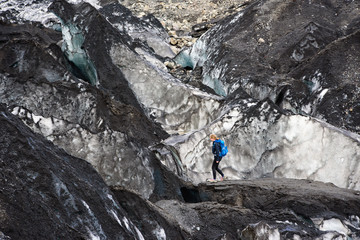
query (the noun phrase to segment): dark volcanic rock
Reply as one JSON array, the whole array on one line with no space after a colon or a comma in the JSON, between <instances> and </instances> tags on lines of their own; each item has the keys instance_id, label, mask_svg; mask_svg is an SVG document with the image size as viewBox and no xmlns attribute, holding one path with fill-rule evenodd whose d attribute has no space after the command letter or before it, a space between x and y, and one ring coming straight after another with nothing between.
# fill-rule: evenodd
<instances>
[{"instance_id":1,"label":"dark volcanic rock","mask_svg":"<svg viewBox=\"0 0 360 240\"><path fill-rule=\"evenodd\" d=\"M123 238L130 239L137 239L141 234L137 228L128 220L125 211L116 201L111 192L93 167L85 161L69 155L39 135L35 134L14 116L8 113L2 105L0 111L0 200L1 204L0 213L0 231L12 239L88 239L93 237L113 239Z\"/></svg>"}]
</instances>

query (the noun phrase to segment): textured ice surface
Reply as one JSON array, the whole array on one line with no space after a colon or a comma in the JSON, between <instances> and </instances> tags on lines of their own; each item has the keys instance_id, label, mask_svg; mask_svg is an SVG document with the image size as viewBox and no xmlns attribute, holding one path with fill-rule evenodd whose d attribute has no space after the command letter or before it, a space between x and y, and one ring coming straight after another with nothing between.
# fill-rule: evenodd
<instances>
[{"instance_id":1,"label":"textured ice surface","mask_svg":"<svg viewBox=\"0 0 360 240\"><path fill-rule=\"evenodd\" d=\"M345 236L349 235L351 232L351 230L340 220L336 218L333 218L329 219L313 219L313 221L319 230L326 232L337 232Z\"/></svg>"},{"instance_id":2,"label":"textured ice surface","mask_svg":"<svg viewBox=\"0 0 360 240\"><path fill-rule=\"evenodd\" d=\"M221 98L205 93L186 85L175 79L167 73L158 68L154 68L153 65L144 60L124 46L120 45L116 46L112 46L110 53L113 61L122 71L139 100L149 112L150 116L155 118L158 122L162 124L163 128L170 133L184 133L201 128L213 120L220 105L219 101ZM126 62L126 67L122 64Z\"/></svg>"},{"instance_id":3,"label":"textured ice surface","mask_svg":"<svg viewBox=\"0 0 360 240\"><path fill-rule=\"evenodd\" d=\"M99 1L97 0L67 0L69 3L74 4L78 4L84 2L86 2L90 4L94 7L98 9L98 8L102 7L99 5Z\"/></svg>"},{"instance_id":4,"label":"textured ice surface","mask_svg":"<svg viewBox=\"0 0 360 240\"><path fill-rule=\"evenodd\" d=\"M59 119L53 118L46 118L29 113L22 108L17 107L13 109L12 113L18 116L28 123L30 128L46 137L57 145L62 147L68 152L75 156L86 160L91 163L104 178L109 185L126 185L142 193L144 197L149 197L154 187L152 180L152 170L147 159L147 155L143 150L139 149L134 145L129 144L125 139L125 134L107 129L99 133L93 133L77 124L75 124ZM142 188L145 184L148 188ZM108 162L103 160L108 158ZM126 168L122 167L126 164ZM138 173L134 175L134 171Z\"/></svg>"},{"instance_id":5,"label":"textured ice surface","mask_svg":"<svg viewBox=\"0 0 360 240\"><path fill-rule=\"evenodd\" d=\"M107 5L100 9L100 13L104 15L108 22L110 22L114 28L118 29L122 33L128 35L132 38L139 40L146 44L153 49L156 54L163 57L169 57L171 58L175 56L170 47L169 42L169 37L167 33L158 20L153 17L149 15L141 19L131 15L131 12L123 6L115 3L111 3Z\"/></svg>"},{"instance_id":6,"label":"textured ice surface","mask_svg":"<svg viewBox=\"0 0 360 240\"><path fill-rule=\"evenodd\" d=\"M62 50L65 54L69 61L71 61L80 71L87 81L94 85L97 83L97 75L95 67L91 60L88 57L86 52L84 51L82 46L84 41L84 38L81 31L74 25L70 23L66 24L62 21L62 25L63 43Z\"/></svg>"},{"instance_id":7,"label":"textured ice surface","mask_svg":"<svg viewBox=\"0 0 360 240\"><path fill-rule=\"evenodd\" d=\"M174 60L179 64L185 67L189 67L194 68L198 66L203 67L204 71L202 75L202 83L208 86L214 90L218 95L226 96L232 88L223 81L225 69L227 68L226 64L214 64L211 59L208 58L209 55L219 52L222 48L221 43L221 39L225 38L226 31L222 33L225 34L216 40L218 41L211 41L212 35L217 32L221 32L222 29L230 27L232 25L237 24L237 22L244 14L240 12L236 14L230 23L226 26L219 24L210 29L207 33L200 37L192 47L184 50L176 56Z\"/></svg>"},{"instance_id":8,"label":"textured ice surface","mask_svg":"<svg viewBox=\"0 0 360 240\"><path fill-rule=\"evenodd\" d=\"M88 214L90 217L91 218L86 221L87 222L82 224L87 224L88 231L91 237L97 239L102 239L106 238L106 235L103 230L101 225L100 225L99 221L93 212L90 208L88 204L83 200L82 199L82 204L84 205L87 210Z\"/></svg>"},{"instance_id":9,"label":"textured ice surface","mask_svg":"<svg viewBox=\"0 0 360 240\"><path fill-rule=\"evenodd\" d=\"M54 14L47 11L48 6L50 5L52 1L46 1L48 0L43 1L27 0L0 0L0 12L10 11L14 13L18 19L18 20L27 21L41 22L45 25L50 19L56 22L56 17Z\"/></svg>"},{"instance_id":10,"label":"textured ice surface","mask_svg":"<svg viewBox=\"0 0 360 240\"><path fill-rule=\"evenodd\" d=\"M255 224L251 224L244 229L241 233L241 236L245 238L246 239L261 239L276 240L280 240L280 234L278 229L274 228L267 224L263 222L260 222Z\"/></svg>"},{"instance_id":11,"label":"textured ice surface","mask_svg":"<svg viewBox=\"0 0 360 240\"><path fill-rule=\"evenodd\" d=\"M269 113L254 117L248 118L243 115L241 108L234 108L221 118L205 128L188 135L180 137L174 136L166 140L165 144L175 147L184 166L190 178L196 183L202 182L211 176L211 166L213 159L211 148L212 144L209 139L210 133L216 133L228 144L229 153L221 162L220 167L227 177L234 179L268 177L306 179L316 180L326 182L331 182L340 187L354 189L360 189L360 185L358 181L360 172L358 161L360 154L360 144L358 135L338 129L321 121L309 117L297 116L282 116L277 120L278 113L267 110L269 106L264 103L259 111Z\"/></svg>"}]
</instances>

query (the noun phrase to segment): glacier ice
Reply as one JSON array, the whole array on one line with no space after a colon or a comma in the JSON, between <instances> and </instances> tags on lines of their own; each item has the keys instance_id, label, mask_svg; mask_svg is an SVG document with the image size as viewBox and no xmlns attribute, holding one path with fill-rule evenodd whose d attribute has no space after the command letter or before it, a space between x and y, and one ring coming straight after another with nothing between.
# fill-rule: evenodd
<instances>
[{"instance_id":1,"label":"glacier ice","mask_svg":"<svg viewBox=\"0 0 360 240\"><path fill-rule=\"evenodd\" d=\"M62 49L66 56L69 61L73 63L80 72L82 76L94 86L97 82L97 74L95 66L89 58L86 53L82 46L84 42L84 37L80 29L77 28L74 24L70 23L66 23L61 19L63 39L63 44ZM80 78L82 77L78 75Z\"/></svg>"},{"instance_id":2,"label":"glacier ice","mask_svg":"<svg viewBox=\"0 0 360 240\"><path fill-rule=\"evenodd\" d=\"M164 72L145 61L138 55L133 52L127 47L123 45L113 45L110 54L114 63L120 68L139 100L147 110L150 116L156 119L168 133L178 133L182 134L192 130L199 129L212 121L216 116L217 111L220 106L220 102L221 98L213 95L204 93L199 90L186 85L174 78L166 72ZM123 66L123 62L127 62L127 66Z\"/></svg>"},{"instance_id":3,"label":"glacier ice","mask_svg":"<svg viewBox=\"0 0 360 240\"><path fill-rule=\"evenodd\" d=\"M41 117L17 107L13 109L12 113L21 117L29 126L35 132L40 133L59 146L63 147L67 152L71 153L75 156L86 160L93 165L109 185L123 185L130 186L135 190L142 193L144 197L148 198L151 194L154 188L154 184L152 181L152 170L150 166L150 162L146 160L148 158L147 154L136 146L128 143L124 134L107 128L102 133L95 133L90 130L82 128L79 124L75 124L55 117L49 118ZM127 169L120 167L126 162ZM111 159L114 161L105 161L102 159ZM140 173L142 174L134 175L134 171ZM146 188L142 188L143 185L149 186ZM133 159L129 163L128 165L128 159Z\"/></svg>"},{"instance_id":4,"label":"glacier ice","mask_svg":"<svg viewBox=\"0 0 360 240\"><path fill-rule=\"evenodd\" d=\"M42 1L26 0L9 0L5 1L0 1L0 12L13 11L17 18L17 22L24 22L28 21L35 22L40 22L46 26L50 25L48 23L52 21L56 21L56 16L52 13L50 13L46 10L51 3L51 1L46 0Z\"/></svg>"},{"instance_id":5,"label":"glacier ice","mask_svg":"<svg viewBox=\"0 0 360 240\"><path fill-rule=\"evenodd\" d=\"M99 11L106 19L115 28L120 32L125 35L129 35L133 39L137 41L139 40L149 46L149 51L154 52L159 56L171 58L175 56L169 45L169 37L167 33L159 21L155 17L150 14L145 17L141 18L141 19L132 15L130 10L121 5L117 3L113 2L105 5Z\"/></svg>"},{"instance_id":6,"label":"glacier ice","mask_svg":"<svg viewBox=\"0 0 360 240\"><path fill-rule=\"evenodd\" d=\"M312 219L318 229L325 232L336 232L341 234L344 236L348 236L351 232L351 230L339 219L335 218L327 219L323 219L320 218L316 219Z\"/></svg>"},{"instance_id":7,"label":"glacier ice","mask_svg":"<svg viewBox=\"0 0 360 240\"><path fill-rule=\"evenodd\" d=\"M102 227L99 222L94 213L89 206L84 200L81 200L82 203L85 207L91 219L86 219L84 223L83 221L82 224L86 225L86 227L91 237L97 239L102 239L106 238L106 235L103 230Z\"/></svg>"},{"instance_id":8,"label":"glacier ice","mask_svg":"<svg viewBox=\"0 0 360 240\"><path fill-rule=\"evenodd\" d=\"M308 179L332 183L343 188L360 189L359 176L360 139L358 135L341 130L315 118L296 115L282 115L274 109L269 108L268 103L264 102L259 106L254 107L264 114L260 116L246 116L246 109L239 107L235 107L211 124L199 130L181 137L173 136L165 140L164 144L175 148L190 179L196 183L202 182L210 176L212 160L211 145L209 138L210 133L217 133L228 145L229 153L221 162L220 167L229 179L257 178L266 177L287 178ZM163 156L159 156L165 161L175 161L165 152Z\"/></svg>"},{"instance_id":9,"label":"glacier ice","mask_svg":"<svg viewBox=\"0 0 360 240\"><path fill-rule=\"evenodd\" d=\"M239 12L234 15L234 17L225 28L222 24L216 25L209 30L206 34L201 36L191 48L187 48L181 51L174 59L175 62L179 64L183 67L189 67L193 69L197 67L203 67L202 82L204 85L208 86L214 90L217 94L221 96L225 96L229 94L229 90L232 90L231 86L224 81L224 70L227 69L227 64L219 63L215 64L211 58L209 58L209 55L218 53L225 47L221 45L221 40L225 38L228 33L222 30L226 28L231 28L232 25L237 24L238 20L243 16L243 12ZM218 32L222 32L222 36L213 41L212 36Z\"/></svg>"},{"instance_id":10,"label":"glacier ice","mask_svg":"<svg viewBox=\"0 0 360 240\"><path fill-rule=\"evenodd\" d=\"M201 38L190 48L185 49L178 54L174 59L175 62L183 67L189 67L194 70L197 66L203 67L205 61L209 61L207 58L207 52L206 54L207 46L206 41ZM221 79L222 68L214 68L214 70L210 72L203 73L202 83L206 85L213 89L216 93L222 96L227 96L227 86L225 87Z\"/></svg>"}]
</instances>

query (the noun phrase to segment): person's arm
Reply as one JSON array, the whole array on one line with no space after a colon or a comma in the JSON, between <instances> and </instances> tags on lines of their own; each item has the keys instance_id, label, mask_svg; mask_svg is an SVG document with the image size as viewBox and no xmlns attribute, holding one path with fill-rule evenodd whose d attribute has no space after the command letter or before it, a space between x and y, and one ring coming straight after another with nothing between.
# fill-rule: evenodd
<instances>
[{"instance_id":1,"label":"person's arm","mask_svg":"<svg viewBox=\"0 0 360 240\"><path fill-rule=\"evenodd\" d=\"M214 142L214 154L217 156L221 155L220 154L220 143L218 142Z\"/></svg>"}]
</instances>

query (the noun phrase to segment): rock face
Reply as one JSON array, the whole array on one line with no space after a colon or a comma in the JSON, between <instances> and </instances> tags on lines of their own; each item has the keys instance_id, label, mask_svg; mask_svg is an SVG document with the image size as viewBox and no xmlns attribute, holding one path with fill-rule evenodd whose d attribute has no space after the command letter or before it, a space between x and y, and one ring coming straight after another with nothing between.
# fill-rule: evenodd
<instances>
[{"instance_id":1,"label":"rock face","mask_svg":"<svg viewBox=\"0 0 360 240\"><path fill-rule=\"evenodd\" d=\"M205 1L172 1L171 7L166 7L165 1L142 1L144 9L135 9L141 2L121 1L141 16L136 16L118 1L109 0L93 1L64 0L44 1L12 1L0 3L0 92L1 170L0 239L19 239L27 234L32 239L80 238L92 239L356 239L360 237L359 202L359 146L357 102L358 88L358 25L359 3L355 1L241 1L211 1L204 9L221 6L200 20L192 18L184 26L195 26L185 34L175 21L169 29L156 6L162 5L172 13L174 5L182 14L197 14L199 9L180 11L188 2L190 8ZM213 159L209 137L213 132L226 141L230 153L219 164L230 181L211 184L202 183L209 177ZM35 222L47 225L42 232L39 225L33 226ZM175 56L176 51L171 45L184 48ZM190 37L189 41L180 44L180 38ZM211 17L228 16L222 19Z\"/></svg>"}]
</instances>

